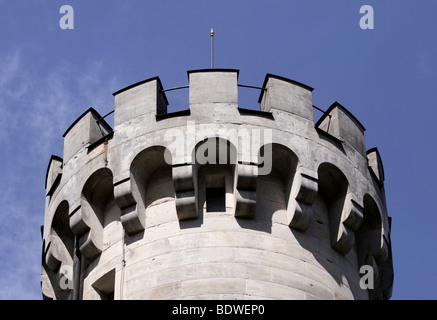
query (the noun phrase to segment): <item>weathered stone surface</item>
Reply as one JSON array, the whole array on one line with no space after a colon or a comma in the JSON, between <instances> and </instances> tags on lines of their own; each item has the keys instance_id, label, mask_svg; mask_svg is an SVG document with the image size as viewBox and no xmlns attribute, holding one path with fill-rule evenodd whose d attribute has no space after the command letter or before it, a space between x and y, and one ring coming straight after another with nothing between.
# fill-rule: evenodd
<instances>
[{"instance_id":1,"label":"weathered stone surface","mask_svg":"<svg viewBox=\"0 0 437 320\"><path fill-rule=\"evenodd\" d=\"M341 105L335 103L315 125L313 119L312 88L292 80L273 75L266 75L258 112L238 108L238 70L228 69L189 70L190 111L179 114L166 114L168 102L158 76L115 92L114 133L94 109L86 112L66 131L63 158L52 156L47 172L41 280L43 297L47 299L371 299L389 299L393 280L390 231L383 186L384 176L381 157L375 148L365 152L364 127ZM360 266L371 265L375 273L375 290L360 289ZM60 280L65 274L65 268L73 269L73 288L62 290Z\"/></svg>"}]
</instances>

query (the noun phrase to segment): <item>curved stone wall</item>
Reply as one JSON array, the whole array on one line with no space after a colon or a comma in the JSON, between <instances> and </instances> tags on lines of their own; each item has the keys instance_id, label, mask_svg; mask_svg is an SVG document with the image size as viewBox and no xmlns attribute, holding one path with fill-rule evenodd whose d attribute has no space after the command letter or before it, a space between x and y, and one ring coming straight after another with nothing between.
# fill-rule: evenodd
<instances>
[{"instance_id":1,"label":"curved stone wall","mask_svg":"<svg viewBox=\"0 0 437 320\"><path fill-rule=\"evenodd\" d=\"M48 299L366 299L386 299L390 297L393 280L390 235L390 219L387 214L384 191L384 175L381 158L376 147L366 152L363 125L345 108L336 101L314 125L312 88L292 80L269 74L265 78L259 101L260 111L238 108L238 70L228 69L189 70L189 110L167 113L168 101L159 77L154 77L115 92L114 131L94 109L87 110L64 134L64 158L52 156L47 171L47 199L43 234L42 295ZM362 289L360 268L365 265L372 267L374 288Z\"/></svg>"}]
</instances>

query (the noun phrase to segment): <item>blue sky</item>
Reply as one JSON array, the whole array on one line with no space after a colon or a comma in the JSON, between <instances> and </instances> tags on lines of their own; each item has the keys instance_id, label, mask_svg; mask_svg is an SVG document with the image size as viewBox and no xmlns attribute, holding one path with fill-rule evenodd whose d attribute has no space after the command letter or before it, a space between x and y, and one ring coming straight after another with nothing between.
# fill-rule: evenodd
<instances>
[{"instance_id":1,"label":"blue sky","mask_svg":"<svg viewBox=\"0 0 437 320\"><path fill-rule=\"evenodd\" d=\"M73 0L0 0L0 217L0 299L40 299L41 225L43 224L45 195L44 184L47 165L52 154L63 157L63 134L73 121L91 106L103 115L113 110L113 92L141 80L159 75L165 88L187 85L187 70L210 68L210 28L215 30L215 67L240 69L240 84L261 86L267 72L296 80L315 88L312 103L325 110L336 100L355 115L366 128L366 148L378 147L384 164L386 195L389 215L393 218L392 238L395 279L392 299L437 299L437 254L433 247L437 241L437 211L432 203L437 197L436 177L437 97L437 41L435 37L437 4L435 0L408 1L332 0L266 1L250 0L215 1ZM59 25L61 5L70 4L74 10L74 30L62 30ZM374 10L374 30L362 30L359 25L362 5L371 5ZM171 112L188 106L188 95L180 91L168 92ZM258 93L243 91L241 95L242 107L257 108ZM322 115L315 110L315 120Z\"/></svg>"}]
</instances>

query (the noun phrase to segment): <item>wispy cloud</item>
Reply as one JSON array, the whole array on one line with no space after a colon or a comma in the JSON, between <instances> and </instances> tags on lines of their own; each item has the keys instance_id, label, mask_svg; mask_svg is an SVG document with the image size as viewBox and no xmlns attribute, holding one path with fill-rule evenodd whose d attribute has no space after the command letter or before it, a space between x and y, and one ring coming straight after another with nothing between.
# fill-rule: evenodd
<instances>
[{"instance_id":1,"label":"wispy cloud","mask_svg":"<svg viewBox=\"0 0 437 320\"><path fill-rule=\"evenodd\" d=\"M38 242L40 238L39 233L39 226L42 220L40 212L31 204L31 200L24 199L18 200L16 195L16 191L14 187L10 187L3 191L0 201L4 211L2 213L2 223L0 229L1 235L0 250L2 258L2 264L0 268L0 299L37 299L41 298L39 287L39 280L41 256L41 247Z\"/></svg>"},{"instance_id":2,"label":"wispy cloud","mask_svg":"<svg viewBox=\"0 0 437 320\"><path fill-rule=\"evenodd\" d=\"M0 88L3 88L16 77L19 68L20 60L20 51L21 50L17 49L16 50L10 53L6 56L3 59L0 71Z\"/></svg>"},{"instance_id":3,"label":"wispy cloud","mask_svg":"<svg viewBox=\"0 0 437 320\"><path fill-rule=\"evenodd\" d=\"M44 216L44 178L49 159L52 153L62 156L63 144L62 134L75 119L88 108L92 106L98 111L105 112L112 110L113 99L111 94L117 86L116 76L108 76L103 61L91 62L79 71L65 62L59 62L43 72L31 67L30 58L18 48L2 54L3 58L0 62L0 133L0 158L3 159L0 174L3 186L0 195L0 214L2 221L0 225L0 254L2 263L0 265L0 299L41 299L40 283L41 243L40 229Z\"/></svg>"}]
</instances>

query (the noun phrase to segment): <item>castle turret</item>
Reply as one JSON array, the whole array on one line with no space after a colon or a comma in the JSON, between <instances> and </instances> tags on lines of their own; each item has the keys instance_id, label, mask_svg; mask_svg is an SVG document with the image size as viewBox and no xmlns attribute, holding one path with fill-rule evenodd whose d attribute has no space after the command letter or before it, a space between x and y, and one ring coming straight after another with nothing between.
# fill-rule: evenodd
<instances>
[{"instance_id":1,"label":"castle turret","mask_svg":"<svg viewBox=\"0 0 437 320\"><path fill-rule=\"evenodd\" d=\"M314 123L312 96L313 88L293 80L268 73L260 89L259 110L238 107L239 71L231 69L188 70L189 109L171 113L167 109L169 102L159 77L151 78L115 92L114 129L91 107L64 133L64 158L52 156L47 170L45 219L43 229L42 292L45 299L351 299L390 299L393 280L390 232L390 218L387 213L384 189L384 172L380 152L375 148L366 151L363 125L344 107L336 102Z\"/></svg>"}]
</instances>

